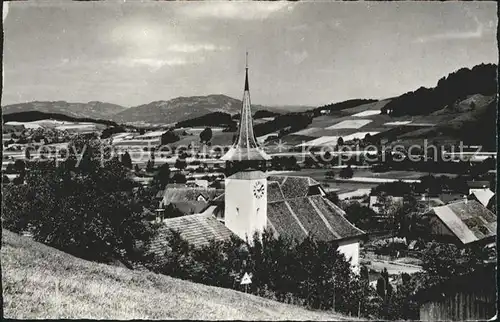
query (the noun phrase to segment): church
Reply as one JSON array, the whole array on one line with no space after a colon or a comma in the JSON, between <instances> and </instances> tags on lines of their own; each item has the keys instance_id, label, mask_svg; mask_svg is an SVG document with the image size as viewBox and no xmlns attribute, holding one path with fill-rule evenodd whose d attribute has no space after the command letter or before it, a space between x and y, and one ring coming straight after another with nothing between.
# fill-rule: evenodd
<instances>
[{"instance_id":1,"label":"church","mask_svg":"<svg viewBox=\"0 0 500 322\"><path fill-rule=\"evenodd\" d=\"M226 161L226 167L233 173L225 179L224 193L213 199L201 213L163 220L159 233L151 245L152 250L159 255L165 254L166 246L166 235L172 229L177 230L185 240L196 246L206 245L212 240L224 240L234 235L244 239L251 239L255 232L261 232L268 228L275 236L284 235L300 241L310 234L319 240L335 243L351 264L354 271L359 270L359 251L364 232L357 228L346 219L344 211L325 197L325 192L319 182L309 177L265 174L265 166L270 157L258 144L254 134L253 127L247 66L245 72L244 91L237 137L233 145L221 159Z\"/></svg>"}]
</instances>

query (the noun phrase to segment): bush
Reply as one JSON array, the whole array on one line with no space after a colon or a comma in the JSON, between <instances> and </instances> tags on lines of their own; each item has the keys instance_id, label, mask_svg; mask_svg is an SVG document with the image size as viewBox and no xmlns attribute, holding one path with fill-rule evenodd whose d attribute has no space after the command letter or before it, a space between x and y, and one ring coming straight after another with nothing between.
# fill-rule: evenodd
<instances>
[{"instance_id":1,"label":"bush","mask_svg":"<svg viewBox=\"0 0 500 322\"><path fill-rule=\"evenodd\" d=\"M169 250L167 254L167 263L161 265L157 260L152 265L152 269L158 272L204 284L241 290L239 279L245 272L252 273L252 283L247 287L250 293L289 303L297 304L319 309L331 309L335 305L335 310L356 315L360 306L365 307L365 298L370 292L351 271L349 262L340 254L332 243L317 241L311 236L300 242L281 237L276 238L267 230L261 237L255 236L250 244L236 238L221 242L210 241L210 244L197 249L183 241L179 234L172 232L169 242ZM335 304L331 301L335 297Z\"/></svg>"}]
</instances>

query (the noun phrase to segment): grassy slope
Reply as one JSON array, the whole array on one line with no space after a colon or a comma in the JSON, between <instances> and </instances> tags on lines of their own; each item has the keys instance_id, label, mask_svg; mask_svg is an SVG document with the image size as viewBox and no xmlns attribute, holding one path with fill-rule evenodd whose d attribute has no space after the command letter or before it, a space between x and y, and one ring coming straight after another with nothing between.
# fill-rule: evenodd
<instances>
[{"instance_id":1,"label":"grassy slope","mask_svg":"<svg viewBox=\"0 0 500 322\"><path fill-rule=\"evenodd\" d=\"M211 319L270 320L280 319L287 320L340 320L342 316L324 312L316 312L231 290L197 284L156 274L141 272L85 261L2 229L3 238L1 254L4 313L7 318L53 319L64 318L117 319Z\"/></svg>"}]
</instances>

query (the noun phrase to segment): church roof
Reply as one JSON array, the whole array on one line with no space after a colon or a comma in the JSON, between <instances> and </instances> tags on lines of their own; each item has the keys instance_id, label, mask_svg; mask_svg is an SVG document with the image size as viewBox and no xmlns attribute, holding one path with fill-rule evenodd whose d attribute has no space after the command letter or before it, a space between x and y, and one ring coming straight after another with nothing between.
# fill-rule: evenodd
<instances>
[{"instance_id":1,"label":"church roof","mask_svg":"<svg viewBox=\"0 0 500 322\"><path fill-rule=\"evenodd\" d=\"M299 176L269 176L267 181L271 182L274 181L278 183L281 191L285 198L291 198L302 197L306 196L309 192L309 187L321 185L317 181L309 177Z\"/></svg>"},{"instance_id":2,"label":"church roof","mask_svg":"<svg viewBox=\"0 0 500 322\"><path fill-rule=\"evenodd\" d=\"M158 233L153 239L149 247L149 251L155 254L160 258L162 258L168 248L168 237L171 233L171 229L179 232L182 238L196 247L200 247L209 244L210 240L221 241L229 239L233 233L222 223L217 220L213 215L205 214L195 214L180 217L165 219L159 228Z\"/></svg>"},{"instance_id":3,"label":"church roof","mask_svg":"<svg viewBox=\"0 0 500 322\"><path fill-rule=\"evenodd\" d=\"M266 174L264 172L257 170L253 170L255 171L243 171L237 172L230 176L229 178L232 179L242 179L246 180L251 179L264 179L266 178Z\"/></svg>"},{"instance_id":4,"label":"church roof","mask_svg":"<svg viewBox=\"0 0 500 322\"><path fill-rule=\"evenodd\" d=\"M242 144L243 146L239 145L240 144L235 144L230 148L226 154L221 157L221 160L230 161L234 161L257 160L269 160L272 158L264 151L258 147L249 147L245 146L247 144Z\"/></svg>"},{"instance_id":5,"label":"church roof","mask_svg":"<svg viewBox=\"0 0 500 322\"><path fill-rule=\"evenodd\" d=\"M280 206L286 206L285 210L289 212L281 212L268 211L268 217L279 234L289 235L299 240L304 239L309 233L319 240L329 241L345 239L363 235L364 233L349 222L343 215L343 211L328 200L319 195L302 198L291 199L275 202ZM299 233L296 229L292 235L288 231L288 223L284 222L285 218L294 220L301 229ZM274 203L270 203L271 209L274 209Z\"/></svg>"}]
</instances>

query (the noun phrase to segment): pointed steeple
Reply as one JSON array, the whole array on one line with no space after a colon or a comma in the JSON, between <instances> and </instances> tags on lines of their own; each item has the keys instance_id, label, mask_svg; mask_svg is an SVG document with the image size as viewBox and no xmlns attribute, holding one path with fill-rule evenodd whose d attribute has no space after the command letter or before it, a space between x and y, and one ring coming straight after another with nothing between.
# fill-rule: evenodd
<instances>
[{"instance_id":1,"label":"pointed steeple","mask_svg":"<svg viewBox=\"0 0 500 322\"><path fill-rule=\"evenodd\" d=\"M249 91L248 73L248 52L246 52L246 59L245 76L245 84L244 91Z\"/></svg>"},{"instance_id":2,"label":"pointed steeple","mask_svg":"<svg viewBox=\"0 0 500 322\"><path fill-rule=\"evenodd\" d=\"M251 111L251 106L248 77L248 54L247 52L245 72L245 81L241 112L237 139L233 145L225 155L221 157L222 160L231 161L256 160L269 160L270 158L259 146L255 137L253 129L253 121Z\"/></svg>"}]
</instances>

